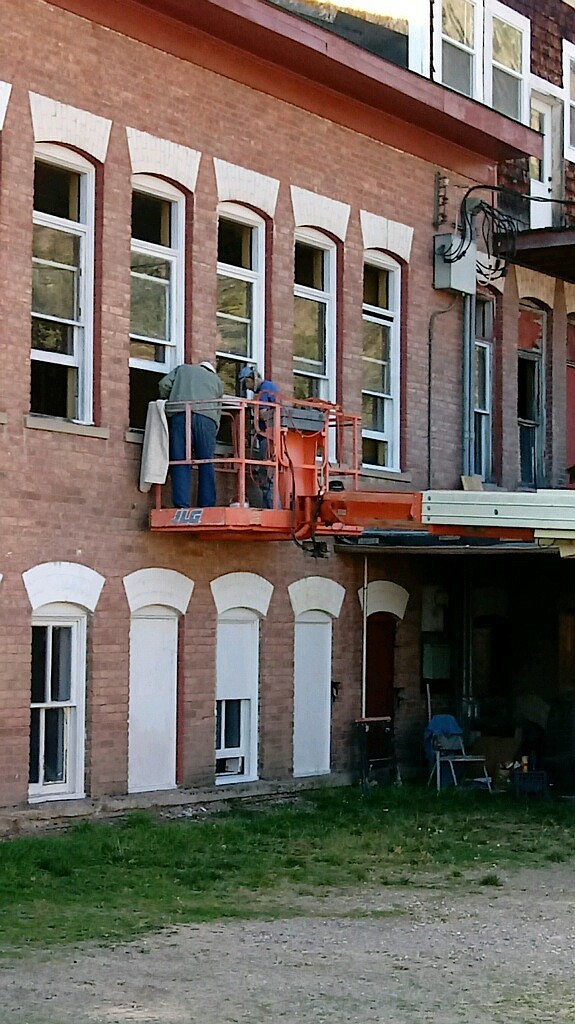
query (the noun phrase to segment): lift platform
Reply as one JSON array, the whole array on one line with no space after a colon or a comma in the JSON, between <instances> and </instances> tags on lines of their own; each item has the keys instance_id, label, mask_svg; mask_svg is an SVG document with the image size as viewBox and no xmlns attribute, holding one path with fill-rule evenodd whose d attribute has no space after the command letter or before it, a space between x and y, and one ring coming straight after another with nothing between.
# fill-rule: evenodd
<instances>
[{"instance_id":1,"label":"lift platform","mask_svg":"<svg viewBox=\"0 0 575 1024\"><path fill-rule=\"evenodd\" d=\"M222 425L227 444L221 446L213 460L194 460L189 439L185 459L175 464L198 468L207 461L213 463L222 503L212 508L173 508L162 505L162 485L155 484L155 505L150 514L150 530L179 533L208 540L219 539L275 541L297 540L302 542L331 537L357 537L368 527L407 525L421 523L421 495L413 492L364 491L359 488L361 451L360 417L345 413L338 405L316 401L279 400L276 404L225 396L222 402ZM186 436L191 439L191 418L194 414L189 402L166 405L166 412L184 412L187 420Z\"/></svg>"}]
</instances>

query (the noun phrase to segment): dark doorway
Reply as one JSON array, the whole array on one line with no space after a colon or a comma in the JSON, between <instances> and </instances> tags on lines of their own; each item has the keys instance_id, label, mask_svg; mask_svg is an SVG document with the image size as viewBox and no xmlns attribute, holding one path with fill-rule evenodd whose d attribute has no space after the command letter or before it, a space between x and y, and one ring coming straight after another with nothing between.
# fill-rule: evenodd
<instances>
[{"instance_id":1,"label":"dark doorway","mask_svg":"<svg viewBox=\"0 0 575 1024\"><path fill-rule=\"evenodd\" d=\"M376 612L367 617L366 652L366 704L365 713L366 717L394 716L394 657L396 617L388 612Z\"/></svg>"}]
</instances>

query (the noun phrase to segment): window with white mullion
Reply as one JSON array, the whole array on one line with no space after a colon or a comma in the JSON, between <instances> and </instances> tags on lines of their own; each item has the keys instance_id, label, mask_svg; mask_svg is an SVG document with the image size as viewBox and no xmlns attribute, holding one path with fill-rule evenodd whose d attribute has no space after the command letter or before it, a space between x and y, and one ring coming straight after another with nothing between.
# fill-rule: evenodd
<instances>
[{"instance_id":1,"label":"window with white mullion","mask_svg":"<svg viewBox=\"0 0 575 1024\"><path fill-rule=\"evenodd\" d=\"M217 336L217 369L227 394L238 394L239 372L247 364L256 364L262 374L264 368L265 326L265 224L262 218L238 204L224 203L218 209L217 309L216 314Z\"/></svg>"},{"instance_id":2,"label":"window with white mullion","mask_svg":"<svg viewBox=\"0 0 575 1024\"><path fill-rule=\"evenodd\" d=\"M482 70L481 66L482 44L482 4L473 0L442 0L440 11L440 28L435 35L435 65L442 84L472 98L482 99Z\"/></svg>"},{"instance_id":3,"label":"window with white mullion","mask_svg":"<svg viewBox=\"0 0 575 1024\"><path fill-rule=\"evenodd\" d=\"M36 619L32 628L30 751L29 794L31 799L83 795L83 775L84 757L83 750L85 663L85 617L74 615L63 617L55 613L54 617Z\"/></svg>"},{"instance_id":4,"label":"window with white mullion","mask_svg":"<svg viewBox=\"0 0 575 1024\"><path fill-rule=\"evenodd\" d=\"M485 9L485 59L484 78L485 102L501 113L516 120L528 123L530 114L528 90L528 77L530 69L530 23L528 19L496 0L486 0Z\"/></svg>"},{"instance_id":5,"label":"window with white mullion","mask_svg":"<svg viewBox=\"0 0 575 1024\"><path fill-rule=\"evenodd\" d=\"M336 311L335 274L336 247L317 232L299 232L295 244L294 303L294 396L299 399L318 399L335 402Z\"/></svg>"},{"instance_id":6,"label":"window with white mullion","mask_svg":"<svg viewBox=\"0 0 575 1024\"><path fill-rule=\"evenodd\" d=\"M491 426L492 414L491 399L492 349L489 343L475 341L475 391L474 414L474 472L484 480L489 480L491 476Z\"/></svg>"},{"instance_id":7,"label":"window with white mullion","mask_svg":"<svg viewBox=\"0 0 575 1024\"><path fill-rule=\"evenodd\" d=\"M375 252L364 267L363 338L362 365L362 442L364 465L399 470L399 394L400 378L399 355L400 277L399 264Z\"/></svg>"},{"instance_id":8,"label":"window with white mullion","mask_svg":"<svg viewBox=\"0 0 575 1024\"><path fill-rule=\"evenodd\" d=\"M31 412L91 422L92 406L92 308L94 205L94 169L87 161L56 146L37 147L34 182L33 247L32 253Z\"/></svg>"},{"instance_id":9,"label":"window with white mullion","mask_svg":"<svg viewBox=\"0 0 575 1024\"><path fill-rule=\"evenodd\" d=\"M144 246L132 241L131 277L133 301L131 335L131 366L146 369L164 370L175 365L176 336L175 307L173 292L177 254L160 247Z\"/></svg>"}]
</instances>

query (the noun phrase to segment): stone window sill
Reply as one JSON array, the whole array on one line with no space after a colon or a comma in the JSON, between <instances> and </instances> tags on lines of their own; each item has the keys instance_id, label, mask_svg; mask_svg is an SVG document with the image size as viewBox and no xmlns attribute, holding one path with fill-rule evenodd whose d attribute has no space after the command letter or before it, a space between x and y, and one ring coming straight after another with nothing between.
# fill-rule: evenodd
<instances>
[{"instance_id":1,"label":"stone window sill","mask_svg":"<svg viewBox=\"0 0 575 1024\"><path fill-rule=\"evenodd\" d=\"M62 419L33 414L30 414L25 417L25 424L28 428L104 439L109 439L110 433L109 428L99 427L92 425L78 423Z\"/></svg>"}]
</instances>

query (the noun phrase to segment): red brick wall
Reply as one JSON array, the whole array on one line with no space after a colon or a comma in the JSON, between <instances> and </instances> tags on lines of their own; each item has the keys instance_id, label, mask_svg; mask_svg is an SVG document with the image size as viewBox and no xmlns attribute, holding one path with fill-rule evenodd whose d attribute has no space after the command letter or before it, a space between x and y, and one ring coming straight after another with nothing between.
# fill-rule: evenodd
<instances>
[{"instance_id":1,"label":"red brick wall","mask_svg":"<svg viewBox=\"0 0 575 1024\"><path fill-rule=\"evenodd\" d=\"M89 793L99 796L126 790L129 651L129 611L121 579L129 573L149 565L177 570L196 581L186 620L183 648L182 774L188 784L210 781L213 775L213 727L216 613L208 582L223 573L250 570L275 585L268 615L261 625L261 774L268 777L290 773L293 676L293 617L286 586L302 576L322 574L342 582L347 591L340 619L333 623L333 678L342 682L333 710L333 764L339 768L348 762L350 721L358 714L361 673L359 567L354 560L335 555L317 564L290 544L206 543L148 533L146 527L150 498L137 490L140 448L124 440L128 419L130 168L124 127L132 126L201 151L191 244L192 292L186 300L193 359L213 358L215 346L216 187L212 160L214 156L281 180L273 231L273 278L271 282L271 370L282 391L291 387L293 223L289 189L290 183L351 204L342 289L344 404L352 411L360 411L362 243L358 213L361 208L415 227L412 257L404 276L410 299L405 325L404 487L422 488L427 482L427 372L429 316L453 300L432 289L433 186L435 166L392 149L227 79L178 60L36 0L4 0L1 39L2 77L14 85L1 142L0 244L4 257L0 264L0 409L8 418L0 428L0 471L3 483L0 546L0 665L0 804L26 800L30 655L30 610L20 574L28 568L49 560L80 562L100 572L107 580L90 626L87 714L87 776ZM28 89L112 119L113 125L102 180L102 246L97 258L101 284L101 425L109 429L109 439L28 429L24 422L29 409L33 145ZM438 321L433 347L433 485L457 487L461 470L461 305ZM410 607L409 619L398 631L398 684L406 687L399 720L419 737L420 700L416 614ZM371 570L395 581L401 574L400 563L392 560ZM513 478L514 448L504 450L504 479ZM455 186L472 184L449 175Z\"/></svg>"}]
</instances>

